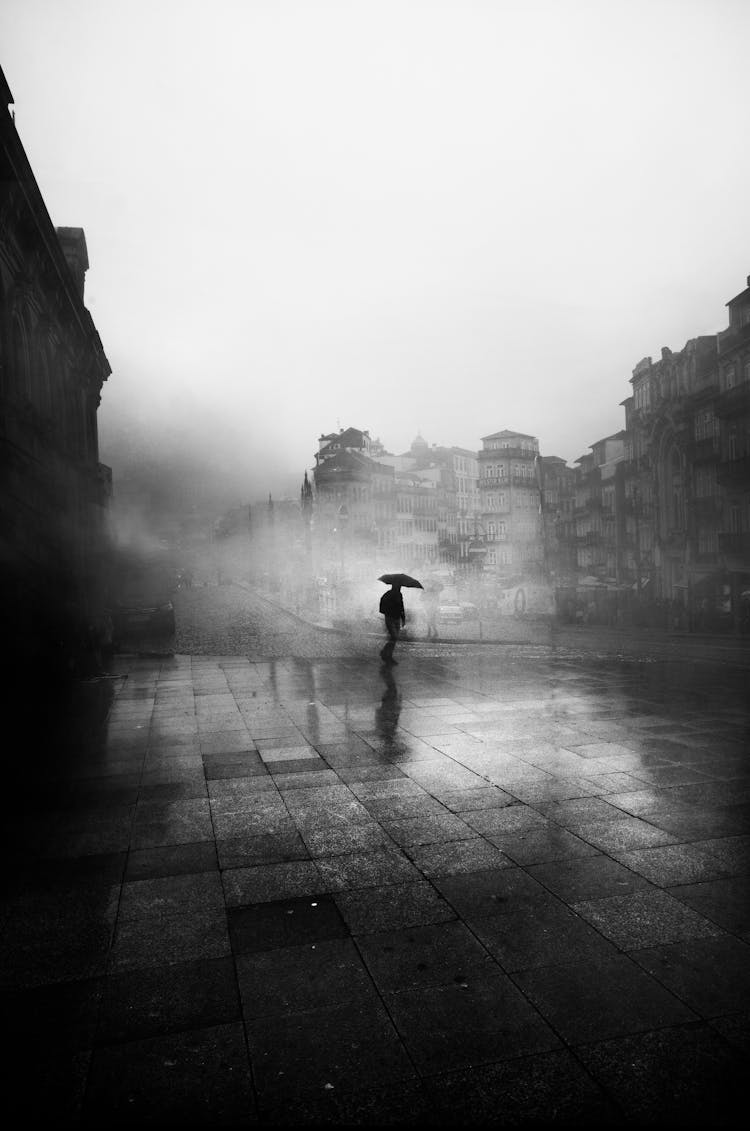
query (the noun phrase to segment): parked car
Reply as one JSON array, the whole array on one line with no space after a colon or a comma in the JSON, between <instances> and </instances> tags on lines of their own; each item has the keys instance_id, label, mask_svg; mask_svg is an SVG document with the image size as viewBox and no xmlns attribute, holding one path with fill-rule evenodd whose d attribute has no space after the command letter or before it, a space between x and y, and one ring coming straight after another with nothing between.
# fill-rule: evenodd
<instances>
[{"instance_id":1,"label":"parked car","mask_svg":"<svg viewBox=\"0 0 750 1131\"><path fill-rule=\"evenodd\" d=\"M439 616L440 620L445 623L459 623L468 620L477 619L478 615L478 610L476 606L470 602L455 602L457 603L440 604Z\"/></svg>"},{"instance_id":2,"label":"parked car","mask_svg":"<svg viewBox=\"0 0 750 1131\"><path fill-rule=\"evenodd\" d=\"M449 604L443 605L441 604L439 610L439 618L440 622L448 624L453 623L460 623L464 617L463 611L460 604Z\"/></svg>"}]
</instances>

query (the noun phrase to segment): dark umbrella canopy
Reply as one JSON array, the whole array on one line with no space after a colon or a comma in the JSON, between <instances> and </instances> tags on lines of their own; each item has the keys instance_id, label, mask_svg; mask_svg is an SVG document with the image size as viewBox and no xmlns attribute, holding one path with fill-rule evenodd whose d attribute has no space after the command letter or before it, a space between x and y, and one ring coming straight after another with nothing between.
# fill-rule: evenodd
<instances>
[{"instance_id":1,"label":"dark umbrella canopy","mask_svg":"<svg viewBox=\"0 0 750 1131\"><path fill-rule=\"evenodd\" d=\"M396 585L404 587L419 588L423 588L422 583L414 578L404 573L383 574L377 579L388 585Z\"/></svg>"}]
</instances>

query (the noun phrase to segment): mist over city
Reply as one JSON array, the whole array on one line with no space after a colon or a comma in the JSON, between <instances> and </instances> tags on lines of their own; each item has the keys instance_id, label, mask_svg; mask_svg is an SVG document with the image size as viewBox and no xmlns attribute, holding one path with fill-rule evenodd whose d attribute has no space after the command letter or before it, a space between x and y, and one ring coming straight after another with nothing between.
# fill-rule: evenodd
<instances>
[{"instance_id":1,"label":"mist over city","mask_svg":"<svg viewBox=\"0 0 750 1131\"><path fill-rule=\"evenodd\" d=\"M735 1127L746 1102L750 853L750 148L747 144L748 0L49 0L2 0L0 15L0 594L7 753L0 952L13 1098L25 1126Z\"/></svg>"}]
</instances>

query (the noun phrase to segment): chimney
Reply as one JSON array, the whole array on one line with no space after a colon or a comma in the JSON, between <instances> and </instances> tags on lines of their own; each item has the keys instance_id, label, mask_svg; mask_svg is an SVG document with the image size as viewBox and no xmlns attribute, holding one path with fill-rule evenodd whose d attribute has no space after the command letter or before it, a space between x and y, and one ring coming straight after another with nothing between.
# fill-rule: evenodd
<instances>
[{"instance_id":1,"label":"chimney","mask_svg":"<svg viewBox=\"0 0 750 1131\"><path fill-rule=\"evenodd\" d=\"M89 266L85 236L83 228L58 227L56 231L66 260L74 280L78 294L83 300L84 294L84 288L85 274Z\"/></svg>"}]
</instances>

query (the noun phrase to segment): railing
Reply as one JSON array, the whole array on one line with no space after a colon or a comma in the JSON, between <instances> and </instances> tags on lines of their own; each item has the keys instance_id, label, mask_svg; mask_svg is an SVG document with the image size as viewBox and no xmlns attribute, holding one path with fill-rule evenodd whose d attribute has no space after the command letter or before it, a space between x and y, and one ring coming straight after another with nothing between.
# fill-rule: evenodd
<instances>
[{"instance_id":1,"label":"railing","mask_svg":"<svg viewBox=\"0 0 750 1131\"><path fill-rule=\"evenodd\" d=\"M722 497L712 494L711 495L697 496L694 500L694 507L697 514L704 516L721 513L722 507Z\"/></svg>"},{"instance_id":2,"label":"railing","mask_svg":"<svg viewBox=\"0 0 750 1131\"><path fill-rule=\"evenodd\" d=\"M736 347L744 342L750 341L750 322L746 322L744 325L734 328L730 328L717 334L717 341L718 353L720 357L726 352Z\"/></svg>"},{"instance_id":3,"label":"railing","mask_svg":"<svg viewBox=\"0 0 750 1131\"><path fill-rule=\"evenodd\" d=\"M486 454L488 459L525 459L534 460L539 453L535 451L530 451L526 449L518 447L509 447L507 448L490 448L484 449L482 455Z\"/></svg>"},{"instance_id":4,"label":"railing","mask_svg":"<svg viewBox=\"0 0 750 1131\"><path fill-rule=\"evenodd\" d=\"M750 482L750 455L743 455L737 458L722 460L718 466L717 475L717 482L723 486L747 486Z\"/></svg>"},{"instance_id":5,"label":"railing","mask_svg":"<svg viewBox=\"0 0 750 1131\"><path fill-rule=\"evenodd\" d=\"M725 532L719 534L719 548L722 553L733 556L740 556L745 559L750 559L750 532Z\"/></svg>"},{"instance_id":6,"label":"railing","mask_svg":"<svg viewBox=\"0 0 750 1131\"><path fill-rule=\"evenodd\" d=\"M714 412L716 416L724 418L733 416L750 411L750 382L744 381L722 392L714 402Z\"/></svg>"},{"instance_id":7,"label":"railing","mask_svg":"<svg viewBox=\"0 0 750 1131\"><path fill-rule=\"evenodd\" d=\"M710 437L705 437L691 441L688 447L688 455L694 462L709 461L714 460L718 458L719 450L719 444L718 437L714 436Z\"/></svg>"}]
</instances>

